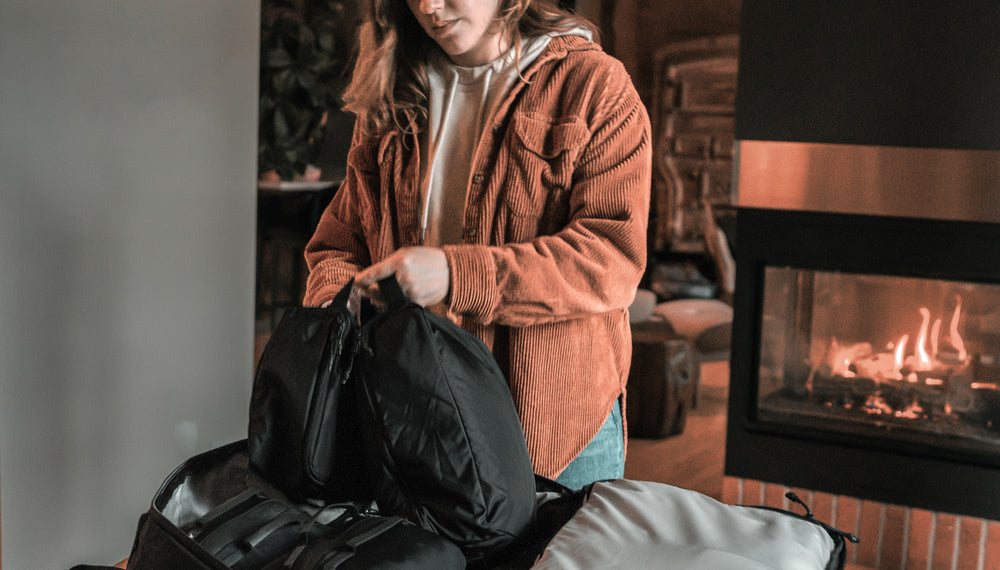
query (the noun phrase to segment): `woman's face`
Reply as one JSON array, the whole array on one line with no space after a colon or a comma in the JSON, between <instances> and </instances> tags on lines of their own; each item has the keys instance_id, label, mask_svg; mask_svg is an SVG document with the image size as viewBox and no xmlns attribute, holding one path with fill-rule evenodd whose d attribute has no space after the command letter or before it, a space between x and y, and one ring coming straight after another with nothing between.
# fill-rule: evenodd
<instances>
[{"instance_id":1,"label":"woman's face","mask_svg":"<svg viewBox=\"0 0 1000 570\"><path fill-rule=\"evenodd\" d=\"M446 53L456 65L471 67L489 63L501 55L509 46L500 32L501 26L495 21L499 0L407 0L408 6L424 30Z\"/></svg>"}]
</instances>

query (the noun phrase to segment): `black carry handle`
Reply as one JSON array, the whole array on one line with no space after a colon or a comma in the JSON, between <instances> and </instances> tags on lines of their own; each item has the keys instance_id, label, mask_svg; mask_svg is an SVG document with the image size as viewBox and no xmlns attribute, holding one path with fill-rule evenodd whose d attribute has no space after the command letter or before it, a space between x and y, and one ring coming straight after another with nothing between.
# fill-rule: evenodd
<instances>
[{"instance_id":1,"label":"black carry handle","mask_svg":"<svg viewBox=\"0 0 1000 570\"><path fill-rule=\"evenodd\" d=\"M386 308L390 310L397 310L409 303L409 299L404 294L394 274L377 281L379 295ZM355 308L355 315L360 323L364 323L370 320L383 309L375 304L368 296L362 296L360 306ZM354 282L353 277L337 295L331 303L331 307L339 306L346 307Z\"/></svg>"},{"instance_id":2,"label":"black carry handle","mask_svg":"<svg viewBox=\"0 0 1000 570\"><path fill-rule=\"evenodd\" d=\"M391 310L396 310L408 304L409 300L403 292L399 283L394 274L378 281L379 291L383 300Z\"/></svg>"}]
</instances>

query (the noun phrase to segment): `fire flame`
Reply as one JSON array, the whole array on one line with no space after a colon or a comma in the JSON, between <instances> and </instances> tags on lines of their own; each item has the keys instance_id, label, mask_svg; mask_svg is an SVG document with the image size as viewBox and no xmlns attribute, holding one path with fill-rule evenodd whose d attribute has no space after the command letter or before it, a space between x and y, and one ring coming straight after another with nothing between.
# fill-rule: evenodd
<instances>
[{"instance_id":1,"label":"fire flame","mask_svg":"<svg viewBox=\"0 0 1000 570\"><path fill-rule=\"evenodd\" d=\"M927 307L918 308L922 318L921 325L914 346L914 356L907 360L905 348L910 336L905 334L900 339L894 352L895 366L900 369L909 364L912 370L929 371L941 366L937 358L939 352L939 343L942 320L937 318L931 325L931 313ZM968 356L958 330L958 326L961 315L961 297L958 295L956 308L952 314L949 329L949 343L957 352L958 361L964 362Z\"/></svg>"},{"instance_id":2,"label":"fire flame","mask_svg":"<svg viewBox=\"0 0 1000 570\"><path fill-rule=\"evenodd\" d=\"M873 349L870 343L862 343L842 345L834 336L831 341L831 345L827 357L827 363L833 373L838 374L847 378L855 377L856 373L850 369L851 365L861 359L869 356L873 353Z\"/></svg>"},{"instance_id":3,"label":"fire flame","mask_svg":"<svg viewBox=\"0 0 1000 570\"><path fill-rule=\"evenodd\" d=\"M894 353L894 360L896 372L899 375L899 371L903 366L905 362L905 354L906 346L909 340L909 335L904 334L897 343Z\"/></svg>"},{"instance_id":4,"label":"fire flame","mask_svg":"<svg viewBox=\"0 0 1000 570\"><path fill-rule=\"evenodd\" d=\"M934 320L934 322L931 328L930 338L931 344L931 352L935 355L939 353L939 342L940 328L943 320L939 318Z\"/></svg>"},{"instance_id":5,"label":"fire flame","mask_svg":"<svg viewBox=\"0 0 1000 570\"><path fill-rule=\"evenodd\" d=\"M958 332L958 326L962 304L961 296L956 296L957 302L951 321L949 331L949 340L953 347L955 347L958 352L958 359L964 362L968 356L962 339Z\"/></svg>"},{"instance_id":6,"label":"fire flame","mask_svg":"<svg viewBox=\"0 0 1000 570\"><path fill-rule=\"evenodd\" d=\"M919 307L922 320L913 344L912 354L907 354L911 338L909 334L903 334L895 344L890 343L888 350L892 350L891 359L889 353L875 353L869 343L842 344L832 337L826 361L832 373L848 378L859 375L881 381L890 379L907 381L913 383L922 381L928 385L941 385L952 367L954 355L949 355L945 362L939 361L942 319L938 318L931 322L932 315L928 307ZM958 295L956 307L950 319L948 343L956 351L959 363L965 363L968 356L958 329L962 308L961 297ZM926 374L935 370L946 372L944 377Z\"/></svg>"},{"instance_id":7,"label":"fire flame","mask_svg":"<svg viewBox=\"0 0 1000 570\"><path fill-rule=\"evenodd\" d=\"M928 353L926 347L927 337L930 318L930 311L925 307L921 307L919 310L922 317L922 322L915 347L918 360L918 370L930 370L933 366L931 357Z\"/></svg>"}]
</instances>

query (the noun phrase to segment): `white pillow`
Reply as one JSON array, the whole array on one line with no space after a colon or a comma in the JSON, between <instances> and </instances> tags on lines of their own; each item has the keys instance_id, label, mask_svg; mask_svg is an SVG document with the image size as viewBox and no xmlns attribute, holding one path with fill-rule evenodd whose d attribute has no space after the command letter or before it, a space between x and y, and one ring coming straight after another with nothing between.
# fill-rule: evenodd
<instances>
[{"instance_id":1,"label":"white pillow","mask_svg":"<svg viewBox=\"0 0 1000 570\"><path fill-rule=\"evenodd\" d=\"M667 320L676 332L687 339L694 341L706 330L721 325L731 324L733 316L733 310L731 306L721 301L713 299L678 299L664 302L657 305L653 310L653 315Z\"/></svg>"},{"instance_id":2,"label":"white pillow","mask_svg":"<svg viewBox=\"0 0 1000 570\"><path fill-rule=\"evenodd\" d=\"M656 294L650 290L642 289L638 289L634 299L629 308L629 323L643 322L650 319L653 314L657 299Z\"/></svg>"}]
</instances>

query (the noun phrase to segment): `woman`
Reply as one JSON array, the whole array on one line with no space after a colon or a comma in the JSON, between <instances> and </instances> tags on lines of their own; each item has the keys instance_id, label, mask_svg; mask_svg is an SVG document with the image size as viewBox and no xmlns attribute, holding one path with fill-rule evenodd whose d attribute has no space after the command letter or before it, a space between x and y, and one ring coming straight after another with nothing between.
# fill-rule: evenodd
<instances>
[{"instance_id":1,"label":"woman","mask_svg":"<svg viewBox=\"0 0 1000 570\"><path fill-rule=\"evenodd\" d=\"M631 347L627 310L645 266L651 152L648 116L622 66L591 41L593 30L586 22L541 0L375 0L360 31L358 60L345 95L346 109L358 115L345 182L325 212L305 252L310 271L305 304L327 303L352 276L361 293L376 297L375 282L394 274L409 299L449 317L489 345L507 378L522 422L535 472L575 488L596 480L624 476L625 430L622 411Z\"/></svg>"}]
</instances>

